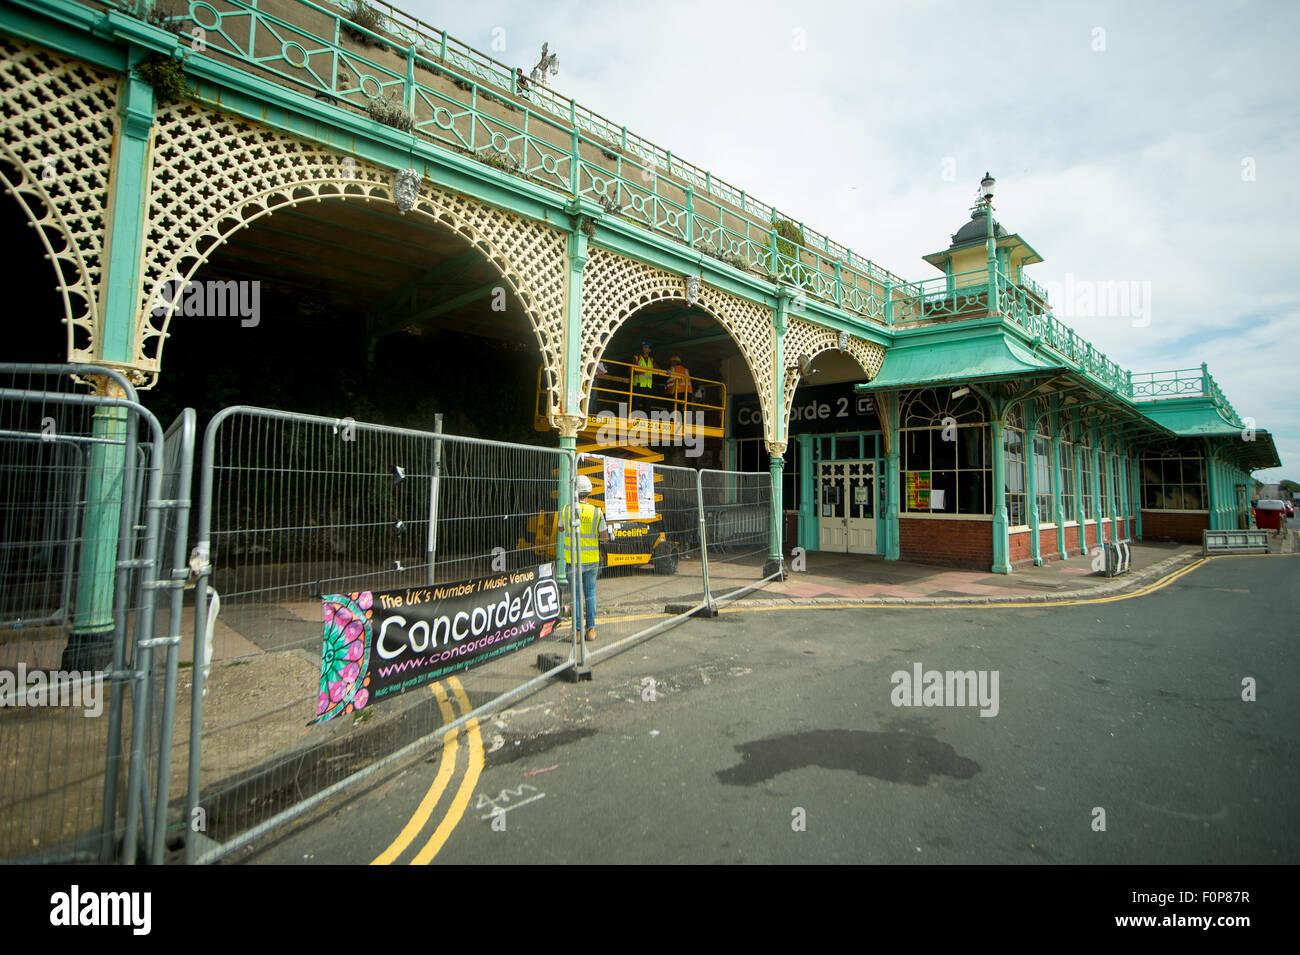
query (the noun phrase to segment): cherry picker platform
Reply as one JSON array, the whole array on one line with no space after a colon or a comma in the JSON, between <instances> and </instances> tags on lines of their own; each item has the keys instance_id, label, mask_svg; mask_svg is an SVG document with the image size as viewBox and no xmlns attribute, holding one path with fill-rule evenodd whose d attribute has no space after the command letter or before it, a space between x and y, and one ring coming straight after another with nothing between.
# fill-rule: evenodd
<instances>
[{"instance_id":1,"label":"cherry picker platform","mask_svg":"<svg viewBox=\"0 0 1300 955\"><path fill-rule=\"evenodd\" d=\"M697 533L694 493L664 485L665 473L652 466L664 462L666 450L682 448L687 458L707 440L725 438L726 385L717 380L688 377L658 368L651 369L652 383L648 392L633 389L634 365L608 360L594 380L585 425L577 434L578 473L588 476L594 485L590 500L611 515L606 486L608 474L624 472L625 467L611 467L606 460L651 465L654 507L652 516L610 518L610 541L601 545L601 567L605 568L650 566L658 575L674 574L682 552ZM544 560L555 559L555 510L537 514L528 524L529 539L518 542ZM551 431L540 368L533 424L538 431ZM617 495L621 504L627 501L626 491ZM645 374L645 369L637 368L634 373Z\"/></svg>"}]
</instances>

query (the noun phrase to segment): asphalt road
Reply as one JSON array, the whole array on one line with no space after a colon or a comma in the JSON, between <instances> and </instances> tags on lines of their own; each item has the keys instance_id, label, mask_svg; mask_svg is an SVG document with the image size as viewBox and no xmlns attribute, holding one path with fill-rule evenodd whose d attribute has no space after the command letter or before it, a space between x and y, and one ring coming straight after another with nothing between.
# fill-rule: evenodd
<instances>
[{"instance_id":1,"label":"asphalt road","mask_svg":"<svg viewBox=\"0 0 1300 955\"><path fill-rule=\"evenodd\" d=\"M369 863L387 849L386 861L455 863L582 862L669 863L857 862L876 863L1294 863L1300 860L1300 706L1296 701L1300 557L1218 558L1144 597L1026 607L747 611L689 623L598 665L591 683L552 685L458 739L454 762L440 751L231 859L284 863ZM923 671L984 671L987 706L903 705L899 687L919 663ZM486 754L480 775L472 758L477 737Z\"/></svg>"}]
</instances>

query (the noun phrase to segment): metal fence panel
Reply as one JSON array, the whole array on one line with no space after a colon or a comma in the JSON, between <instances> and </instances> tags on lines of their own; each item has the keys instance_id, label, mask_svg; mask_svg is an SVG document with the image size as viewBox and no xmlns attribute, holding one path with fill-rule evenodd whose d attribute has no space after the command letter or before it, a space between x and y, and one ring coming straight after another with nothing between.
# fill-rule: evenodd
<instances>
[{"instance_id":1,"label":"metal fence panel","mask_svg":"<svg viewBox=\"0 0 1300 955\"><path fill-rule=\"evenodd\" d=\"M0 532L0 582L6 623L0 641L0 857L46 861L105 861L134 859L140 822L139 795L147 785L143 716L147 713L154 590L148 578L156 553L162 446L162 430L120 373L88 366L4 366L0 367ZM133 631L144 643L135 647L129 639ZM99 385L97 394L85 393L90 382Z\"/></svg>"},{"instance_id":2,"label":"metal fence panel","mask_svg":"<svg viewBox=\"0 0 1300 955\"><path fill-rule=\"evenodd\" d=\"M1268 554L1268 531L1255 529L1247 530L1234 530L1203 530L1203 557L1213 554L1248 553Z\"/></svg>"},{"instance_id":3,"label":"metal fence panel","mask_svg":"<svg viewBox=\"0 0 1300 955\"><path fill-rule=\"evenodd\" d=\"M184 793L185 750L174 748L174 741L187 742L186 709L177 707L177 686L184 634L194 629L185 626L184 587L190 575L187 560L190 535L190 506L198 420L193 409L184 409L164 434L160 499L156 502L160 510L159 541L153 566L142 586L155 592L157 603L153 633L137 635L136 647L146 644L159 652L152 657L151 687L145 721L147 733L145 745L146 777L153 787L141 790L146 843L152 860L160 860L168 847L167 833L184 830L190 821L183 818L183 798L172 805L172 793Z\"/></svg>"},{"instance_id":4,"label":"metal fence panel","mask_svg":"<svg viewBox=\"0 0 1300 955\"><path fill-rule=\"evenodd\" d=\"M765 581L779 578L782 572L779 561L771 561L771 541L773 532L779 533L770 473L726 471L705 469L699 472L701 503L704 525L706 529L710 607L750 592Z\"/></svg>"},{"instance_id":5,"label":"metal fence panel","mask_svg":"<svg viewBox=\"0 0 1300 955\"><path fill-rule=\"evenodd\" d=\"M598 660L656 632L686 616L702 611L707 605L697 470L657 463L639 465L648 478L642 482L653 488L653 516L643 519L622 519L619 505L638 469L635 461L592 454L579 455L579 472L590 476L595 486L595 497L605 511L610 528L611 543L603 549L603 565L597 585L596 641L588 646L590 660ZM621 475L626 487L607 487L617 483Z\"/></svg>"},{"instance_id":6,"label":"metal fence panel","mask_svg":"<svg viewBox=\"0 0 1300 955\"><path fill-rule=\"evenodd\" d=\"M192 689L182 681L191 709L187 818L207 820L206 838L186 841L187 861L211 861L441 735L451 727L581 661L571 625L550 642L561 662L539 675L531 647L458 674L474 709L448 724L431 692L410 692L312 726L321 698L322 596L456 583L555 559L529 530L554 519L558 500L572 500L573 457L570 452L238 406L217 414L206 428L201 473L195 646Z\"/></svg>"}]
</instances>

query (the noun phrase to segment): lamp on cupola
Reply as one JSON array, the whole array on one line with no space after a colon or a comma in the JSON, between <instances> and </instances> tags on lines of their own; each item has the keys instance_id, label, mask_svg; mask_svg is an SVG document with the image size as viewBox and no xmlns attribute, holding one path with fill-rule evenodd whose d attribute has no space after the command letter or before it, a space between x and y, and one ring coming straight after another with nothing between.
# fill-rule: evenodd
<instances>
[{"instance_id":1,"label":"lamp on cupola","mask_svg":"<svg viewBox=\"0 0 1300 955\"><path fill-rule=\"evenodd\" d=\"M988 172L980 182L976 201L971 210L970 218L952 237L948 249L923 256L924 260L948 275L948 291L974 286L992 286L995 291L992 300L997 301L996 290L999 283L1006 282L1020 286L1032 295L1041 298L1039 288L1022 274L1024 266L1043 261L1036 251L1017 234L1009 234L993 216L993 199L996 180Z\"/></svg>"},{"instance_id":2,"label":"lamp on cupola","mask_svg":"<svg viewBox=\"0 0 1300 955\"><path fill-rule=\"evenodd\" d=\"M980 203L982 203L987 224L986 248L988 277L988 282L990 289L996 289L997 272L997 258L994 234L993 206L992 201L994 192L995 180L987 170L985 176L980 182ZM990 298L996 301L996 292Z\"/></svg>"}]
</instances>

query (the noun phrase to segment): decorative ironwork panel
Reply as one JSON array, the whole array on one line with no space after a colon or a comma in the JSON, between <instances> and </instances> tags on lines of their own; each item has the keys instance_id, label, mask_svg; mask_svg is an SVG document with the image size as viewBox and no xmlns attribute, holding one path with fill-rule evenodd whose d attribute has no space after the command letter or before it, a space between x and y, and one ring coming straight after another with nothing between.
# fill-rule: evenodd
<instances>
[{"instance_id":1,"label":"decorative ironwork panel","mask_svg":"<svg viewBox=\"0 0 1300 955\"><path fill-rule=\"evenodd\" d=\"M0 181L19 202L56 267L55 281L64 305L68 360L74 362L92 361L99 336L99 293L104 242L104 225L116 114L118 78L45 49L0 34L0 114L3 118L0 146L4 160L0 165Z\"/></svg>"},{"instance_id":2,"label":"decorative ironwork panel","mask_svg":"<svg viewBox=\"0 0 1300 955\"><path fill-rule=\"evenodd\" d=\"M618 328L638 309L653 302L675 300L687 303L686 277L592 246L583 277L581 359L582 413L587 414L587 400L597 363ZM770 309L701 283L697 304L727 329L744 357L755 381L769 437L772 429L774 404L770 370L774 361L775 343Z\"/></svg>"},{"instance_id":3,"label":"decorative ironwork panel","mask_svg":"<svg viewBox=\"0 0 1300 955\"><path fill-rule=\"evenodd\" d=\"M290 137L266 127L189 103L165 108L158 117L149 200L149 223L143 256L144 272L137 329L138 364L157 372L172 308L151 309L164 285L178 276L187 281L215 247L244 227L275 210L325 198L351 200L392 199L392 172ZM561 232L456 194L442 191L423 181L412 208L466 239L496 267L522 303L539 343L548 377L551 412L558 412L567 279L566 238Z\"/></svg>"},{"instance_id":4,"label":"decorative ironwork panel","mask_svg":"<svg viewBox=\"0 0 1300 955\"><path fill-rule=\"evenodd\" d=\"M780 434L788 433L788 420L795 393L801 377L797 358L801 355L807 355L810 361L825 351L842 350L852 356L862 369L866 379L871 380L880 372L886 350L880 345L850 336L842 349L839 331L794 316L788 316L783 346L787 367L785 371L782 413Z\"/></svg>"}]
</instances>

